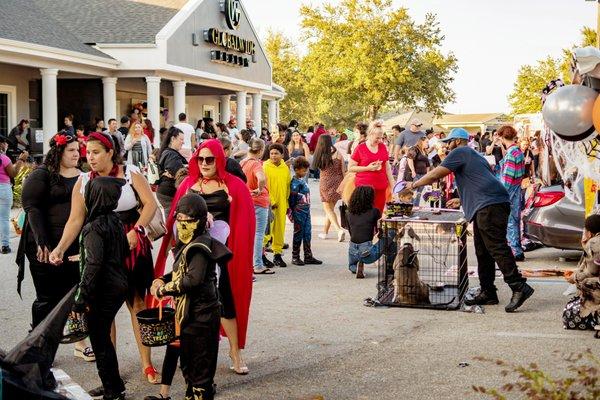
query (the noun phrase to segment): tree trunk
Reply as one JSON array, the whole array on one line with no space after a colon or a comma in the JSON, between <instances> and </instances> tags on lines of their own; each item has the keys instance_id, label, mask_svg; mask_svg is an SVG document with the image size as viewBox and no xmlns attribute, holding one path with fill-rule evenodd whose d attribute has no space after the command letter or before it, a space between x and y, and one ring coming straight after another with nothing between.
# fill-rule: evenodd
<instances>
[{"instance_id":1,"label":"tree trunk","mask_svg":"<svg viewBox=\"0 0 600 400\"><path fill-rule=\"evenodd\" d=\"M377 118L379 109L380 109L380 106L373 105L369 105L367 116L368 120L373 120Z\"/></svg>"}]
</instances>

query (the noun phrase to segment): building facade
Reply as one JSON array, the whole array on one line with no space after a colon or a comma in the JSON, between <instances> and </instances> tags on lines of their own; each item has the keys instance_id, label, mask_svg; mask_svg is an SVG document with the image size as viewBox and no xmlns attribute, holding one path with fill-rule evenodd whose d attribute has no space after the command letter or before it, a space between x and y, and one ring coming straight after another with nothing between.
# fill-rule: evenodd
<instances>
[{"instance_id":1,"label":"building facade","mask_svg":"<svg viewBox=\"0 0 600 400\"><path fill-rule=\"evenodd\" d=\"M143 104L145 114L155 127L176 124L178 113L185 112L191 124L206 116L227 124L232 115L237 117L238 127L244 127L246 119L254 119L256 131L260 131L261 125L275 126L278 118L278 101L284 97L285 91L273 83L271 65L241 0L189 0L181 6L164 7L131 0L6 0L7 4L0 8L0 133L5 135L22 119L31 119L35 142L46 146L50 137L63 127L63 117L67 114L75 115L75 124L91 124L95 118L110 119L128 115L135 104ZM263 119L263 107L267 107L268 112ZM155 134L155 145L160 138Z\"/></svg>"}]
</instances>

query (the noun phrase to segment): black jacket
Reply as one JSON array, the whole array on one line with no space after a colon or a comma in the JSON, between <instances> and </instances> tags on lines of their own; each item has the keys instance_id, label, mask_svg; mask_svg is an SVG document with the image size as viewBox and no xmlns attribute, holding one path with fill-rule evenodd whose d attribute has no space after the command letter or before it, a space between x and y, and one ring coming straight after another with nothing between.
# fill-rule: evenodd
<instances>
[{"instance_id":1,"label":"black jacket","mask_svg":"<svg viewBox=\"0 0 600 400\"><path fill-rule=\"evenodd\" d=\"M124 266L125 258L129 252L123 225L115 212L124 180L110 177L96 177L87 184L85 194L85 202L87 210L87 222L82 231L80 243L80 254L82 265L81 280L75 299L75 311L83 311L86 305L91 305L104 295L115 295L125 292L127 288L127 274Z\"/></svg>"},{"instance_id":2,"label":"black jacket","mask_svg":"<svg viewBox=\"0 0 600 400\"><path fill-rule=\"evenodd\" d=\"M201 314L220 306L217 285L216 264L224 265L233 255L227 247L211 237L208 233L204 233L185 246L176 254L172 273L167 274L161 278L166 283L159 291L160 296L176 296L176 318L183 329Z\"/></svg>"}]
</instances>

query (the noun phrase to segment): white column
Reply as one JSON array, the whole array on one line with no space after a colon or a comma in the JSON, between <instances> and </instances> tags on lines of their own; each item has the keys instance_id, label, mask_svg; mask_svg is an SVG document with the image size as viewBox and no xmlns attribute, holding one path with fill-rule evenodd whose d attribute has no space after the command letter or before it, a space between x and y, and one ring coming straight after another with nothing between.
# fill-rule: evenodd
<instances>
[{"instance_id":1,"label":"white column","mask_svg":"<svg viewBox=\"0 0 600 400\"><path fill-rule=\"evenodd\" d=\"M102 77L103 89L104 118L106 126L108 125L108 120L112 118L117 119L116 98L116 89L117 77Z\"/></svg>"},{"instance_id":2,"label":"white column","mask_svg":"<svg viewBox=\"0 0 600 400\"><path fill-rule=\"evenodd\" d=\"M280 102L278 99L276 102L276 119L278 123L280 120Z\"/></svg>"},{"instance_id":3,"label":"white column","mask_svg":"<svg viewBox=\"0 0 600 400\"><path fill-rule=\"evenodd\" d=\"M161 78L154 76L145 77L147 89L147 105L148 117L156 129L160 129L160 86ZM155 135L154 142L154 146L160 146L160 135Z\"/></svg>"},{"instance_id":4,"label":"white column","mask_svg":"<svg viewBox=\"0 0 600 400\"><path fill-rule=\"evenodd\" d=\"M221 123L226 124L229 122L231 114L230 100L231 96L229 95L224 95L220 96L220 119Z\"/></svg>"},{"instance_id":5,"label":"white column","mask_svg":"<svg viewBox=\"0 0 600 400\"><path fill-rule=\"evenodd\" d=\"M254 129L259 137L261 132L262 108L262 94L258 93L254 93L256 94L252 94L252 118L254 121Z\"/></svg>"},{"instance_id":6,"label":"white column","mask_svg":"<svg viewBox=\"0 0 600 400\"><path fill-rule=\"evenodd\" d=\"M57 92L57 81L58 69L40 69L42 80L42 106L43 128L44 136L43 151L45 155L49 150L49 141L52 136L57 133L58 127Z\"/></svg>"},{"instance_id":7,"label":"white column","mask_svg":"<svg viewBox=\"0 0 600 400\"><path fill-rule=\"evenodd\" d=\"M240 91L236 93L237 113L236 117L237 121L237 130L241 130L246 128L246 119L247 121L246 112L246 103L247 91Z\"/></svg>"},{"instance_id":8,"label":"white column","mask_svg":"<svg viewBox=\"0 0 600 400\"><path fill-rule=\"evenodd\" d=\"M174 94L173 98L174 102L173 108L173 121L178 121L178 117L180 113L185 113L186 95L186 81L175 81L171 84L173 84L173 94Z\"/></svg>"},{"instance_id":9,"label":"white column","mask_svg":"<svg viewBox=\"0 0 600 400\"><path fill-rule=\"evenodd\" d=\"M269 100L268 103L268 128L270 131L274 129L273 128L277 123L277 100Z\"/></svg>"}]
</instances>

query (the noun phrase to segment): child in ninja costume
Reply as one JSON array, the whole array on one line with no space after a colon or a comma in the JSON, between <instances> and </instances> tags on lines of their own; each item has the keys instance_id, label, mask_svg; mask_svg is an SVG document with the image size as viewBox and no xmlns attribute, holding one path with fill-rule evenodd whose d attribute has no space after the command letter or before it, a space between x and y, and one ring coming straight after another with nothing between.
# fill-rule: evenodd
<instances>
[{"instance_id":1,"label":"child in ninja costume","mask_svg":"<svg viewBox=\"0 0 600 400\"><path fill-rule=\"evenodd\" d=\"M290 187L289 206L288 216L290 220L294 225L292 260L292 264L297 265L306 265L308 264L321 265L322 261L314 258L311 248L311 225L310 202L310 190L304 178L307 175L310 165L307 159L303 157L298 157L294 160L293 167L295 174L291 181ZM300 246L303 245L304 255L304 261L300 257Z\"/></svg>"},{"instance_id":2,"label":"child in ninja costume","mask_svg":"<svg viewBox=\"0 0 600 400\"><path fill-rule=\"evenodd\" d=\"M214 400L213 382L216 369L218 352L220 320L221 314L217 285L217 263L224 265L232 256L228 248L210 236L207 230L207 205L200 195L192 193L183 196L177 204L176 213L177 241L174 250L174 259L173 272L155 280L151 288L151 294L159 299L165 296L174 296L176 305L176 319L180 340L180 360L182 372L187 385L185 400Z\"/></svg>"},{"instance_id":3,"label":"child in ninja costume","mask_svg":"<svg viewBox=\"0 0 600 400\"><path fill-rule=\"evenodd\" d=\"M112 177L96 177L87 185L84 196L87 213L87 220L80 235L80 262L81 280L75 296L73 311L77 314L87 311L87 319L90 341L96 357L96 364L103 388L103 400L125 400L125 386L120 376L116 352L110 336L112 322L126 299L128 287L126 270L124 266L125 258L129 253L128 244L123 225L115 212L125 180Z\"/></svg>"}]
</instances>

